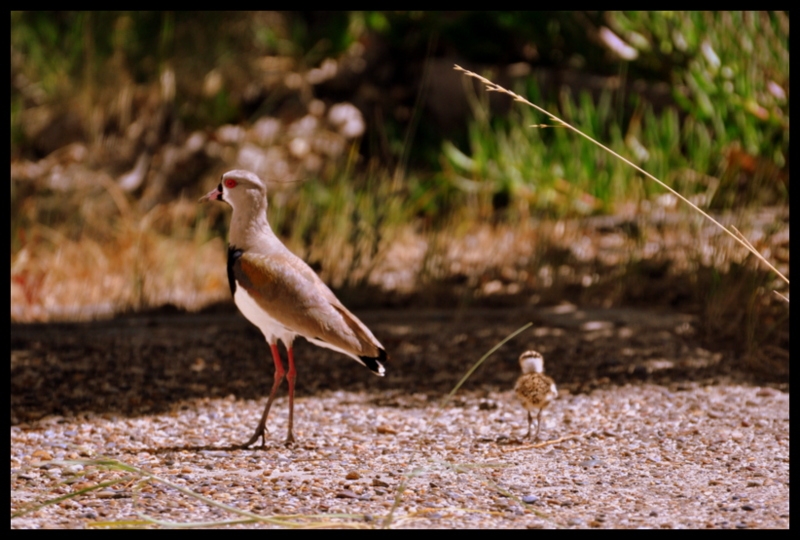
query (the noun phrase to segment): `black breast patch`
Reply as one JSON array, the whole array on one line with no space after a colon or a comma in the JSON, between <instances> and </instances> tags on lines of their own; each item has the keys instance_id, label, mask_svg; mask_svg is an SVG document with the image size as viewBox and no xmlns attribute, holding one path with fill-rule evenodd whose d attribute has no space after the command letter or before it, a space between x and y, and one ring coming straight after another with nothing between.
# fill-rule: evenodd
<instances>
[{"instance_id":1,"label":"black breast patch","mask_svg":"<svg viewBox=\"0 0 800 540\"><path fill-rule=\"evenodd\" d=\"M236 294L235 293L236 287L236 282L234 274L234 265L237 260L243 255L243 250L239 249L232 245L230 245L228 249L227 270L228 279L230 288L232 295Z\"/></svg>"}]
</instances>

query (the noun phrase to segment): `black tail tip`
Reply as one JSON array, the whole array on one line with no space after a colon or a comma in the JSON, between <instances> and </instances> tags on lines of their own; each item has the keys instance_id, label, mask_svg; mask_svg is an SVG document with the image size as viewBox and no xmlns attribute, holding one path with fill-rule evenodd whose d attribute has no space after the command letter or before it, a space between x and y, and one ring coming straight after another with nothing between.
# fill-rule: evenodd
<instances>
[{"instance_id":1,"label":"black tail tip","mask_svg":"<svg viewBox=\"0 0 800 540\"><path fill-rule=\"evenodd\" d=\"M366 367L379 376L385 376L385 369L382 363L388 361L388 355L384 349L379 349L379 355L376 357L361 356L359 357Z\"/></svg>"}]
</instances>

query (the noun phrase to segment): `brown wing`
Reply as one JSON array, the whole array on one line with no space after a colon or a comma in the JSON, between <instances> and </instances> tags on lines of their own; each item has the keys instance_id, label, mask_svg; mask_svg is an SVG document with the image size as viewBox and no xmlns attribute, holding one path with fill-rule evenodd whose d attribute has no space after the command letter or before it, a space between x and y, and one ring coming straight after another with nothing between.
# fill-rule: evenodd
<instances>
[{"instance_id":1,"label":"brown wing","mask_svg":"<svg viewBox=\"0 0 800 540\"><path fill-rule=\"evenodd\" d=\"M337 300L330 290L302 260L292 255L279 254L267 256L244 252L231 266L235 279L269 315L288 328L308 338L319 339L357 356L379 357L383 348L367 328Z\"/></svg>"}]
</instances>

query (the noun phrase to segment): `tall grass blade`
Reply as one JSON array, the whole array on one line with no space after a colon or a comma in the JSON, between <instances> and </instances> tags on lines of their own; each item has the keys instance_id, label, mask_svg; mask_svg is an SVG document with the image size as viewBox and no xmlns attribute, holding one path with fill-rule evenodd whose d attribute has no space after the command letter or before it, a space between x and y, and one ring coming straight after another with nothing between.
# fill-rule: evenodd
<instances>
[{"instance_id":1,"label":"tall grass blade","mask_svg":"<svg viewBox=\"0 0 800 540\"><path fill-rule=\"evenodd\" d=\"M769 261L747 242L742 241L738 236L674 189L632 162L550 112L536 105L525 98L475 73L465 69L456 64L453 69L463 72L468 76L483 82L488 92L497 92L509 95L516 101L527 105L548 116L555 121L571 130L624 162L672 193L718 227L753 254L785 282L789 284L789 279L773 266ZM571 103L571 100L563 100L567 103Z\"/></svg>"},{"instance_id":2,"label":"tall grass blade","mask_svg":"<svg viewBox=\"0 0 800 540\"><path fill-rule=\"evenodd\" d=\"M480 358L467 372L444 399L442 401L431 419L427 423L426 430L421 434L421 439L424 439L427 432L444 409L445 406L452 397L485 360L506 343L519 334L530 327L533 323L529 322L509 335L497 344ZM382 524L382 528L388 528L392 524L395 511L399 506L402 499L402 495L406 488L409 480L426 472L426 468L418 467L407 473L399 486L396 493L394 502L390 510ZM413 461L418 450L414 450L409 461Z\"/></svg>"}]
</instances>

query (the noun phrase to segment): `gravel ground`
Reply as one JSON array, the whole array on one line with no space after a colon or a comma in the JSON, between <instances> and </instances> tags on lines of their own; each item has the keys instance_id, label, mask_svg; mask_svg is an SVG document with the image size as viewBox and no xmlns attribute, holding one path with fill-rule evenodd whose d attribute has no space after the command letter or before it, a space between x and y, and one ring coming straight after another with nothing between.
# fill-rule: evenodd
<instances>
[{"instance_id":1,"label":"gravel ground","mask_svg":"<svg viewBox=\"0 0 800 540\"><path fill-rule=\"evenodd\" d=\"M789 528L789 394L773 386L754 385L725 372L726 359L696 346L691 339L692 318L682 314L599 313L564 310L530 315L537 329L504 346L492 368L482 367L468 386L440 411L439 399L481 354L519 325L519 312L494 312L492 330L479 337L487 312L448 318L441 313L406 314L404 322L385 312L363 316L394 355L386 379L376 379L348 359L298 346L298 396L295 409L296 446L283 446L288 412L285 393L273 405L266 448L239 450L233 446L249 437L264 404L264 391L271 381L266 345L239 318L226 316L142 318L85 325L12 326L11 513L29 504L123 477L126 473L94 466L59 462L106 456L137 467L217 501L244 510L306 524L373 527L384 525L405 477L409 481L391 518L390 527L575 528ZM241 517L156 482L129 481L104 487L12 519L11 528L76 528L139 519L137 511L166 522L208 522ZM540 445L521 440L528 418L512 394L517 354L532 345L542 349L561 396L544 412ZM229 358L212 348L225 336ZM421 358L442 360L426 371ZM592 370L571 361L585 357ZM260 523L235 527L268 527L280 524ZM622 351L608 361L609 350ZM264 375L253 377L253 365Z\"/></svg>"},{"instance_id":2,"label":"gravel ground","mask_svg":"<svg viewBox=\"0 0 800 540\"><path fill-rule=\"evenodd\" d=\"M767 388L734 386L692 387L677 391L648 384L595 391L588 395L563 395L544 414L543 439L567 439L538 447L516 442L525 430L525 415L508 392L464 397L441 411L423 395L398 396L396 406L375 406L375 395L326 391L324 396L300 399L297 404L299 445L289 450L281 444L286 423L286 399L278 401L268 445L264 450L233 450L228 447L248 436L262 403L229 399L196 400L170 413L131 419L91 414L70 418L53 416L29 426L12 426L12 511L47 494L51 497L120 476L116 473L78 466L36 465L49 460L90 458L103 454L141 468L224 503L261 514L362 514L379 525L391 508L404 473L415 470L392 521L394 527L656 527L667 528L734 527L789 527L789 395ZM143 488L135 504L130 483L84 495L12 521L12 527L82 527L92 522L136 519L136 510L165 521L212 521L237 517L155 483ZM57 484L78 472L88 473L71 486Z\"/></svg>"}]
</instances>

